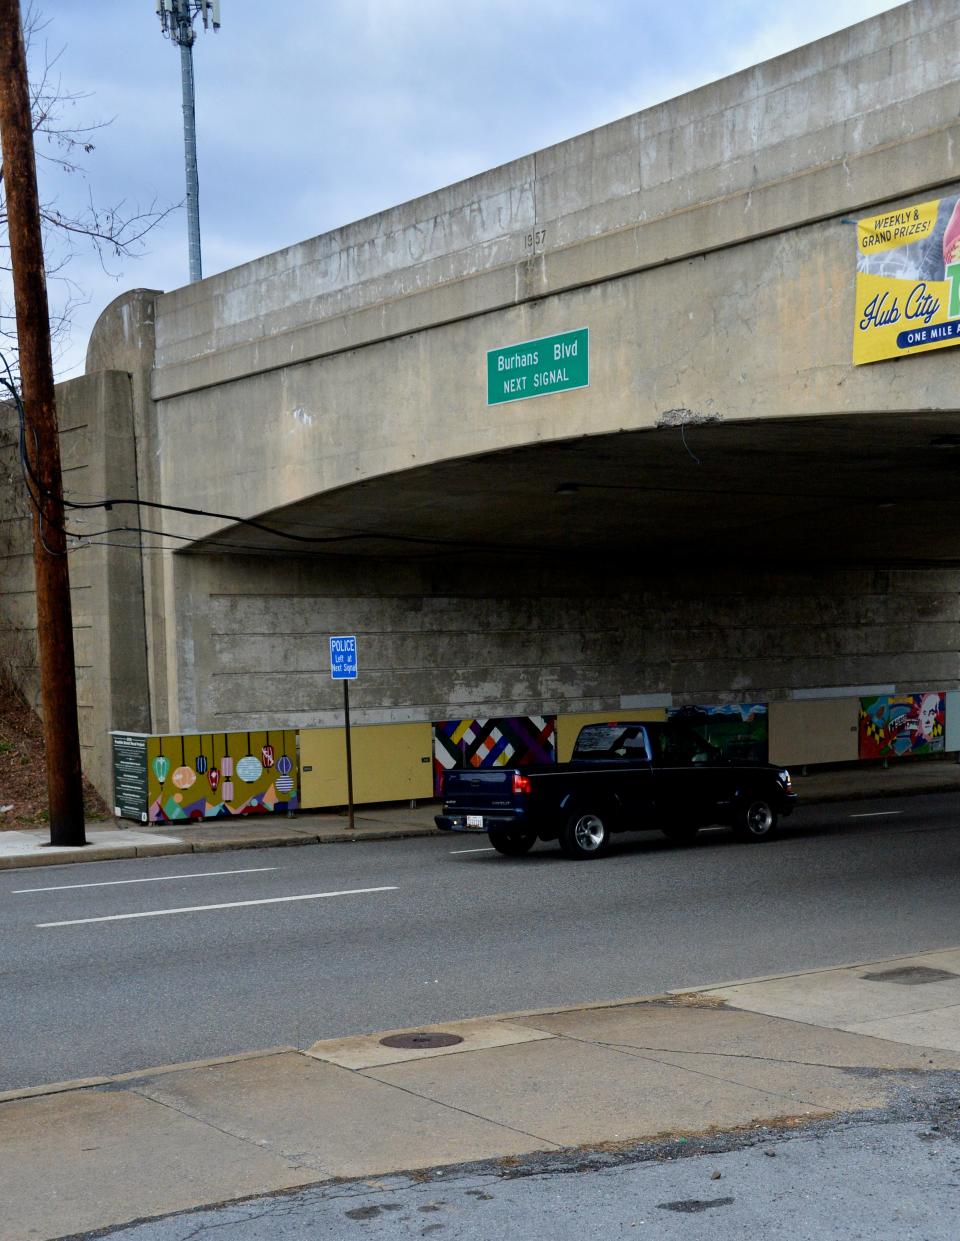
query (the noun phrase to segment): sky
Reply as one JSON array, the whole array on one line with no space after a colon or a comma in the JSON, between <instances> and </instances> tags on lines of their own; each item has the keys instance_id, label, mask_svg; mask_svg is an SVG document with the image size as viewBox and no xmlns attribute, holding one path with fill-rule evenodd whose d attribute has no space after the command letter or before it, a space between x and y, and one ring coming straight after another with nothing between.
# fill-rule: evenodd
<instances>
[{"instance_id":1,"label":"sky","mask_svg":"<svg viewBox=\"0 0 960 1241\"><path fill-rule=\"evenodd\" d=\"M236 0L222 0L222 29L199 33L194 49L203 270L208 276L394 205L680 94L895 6L884 0L808 0L800 5L769 4L769 0L689 0L683 5L654 0ZM66 212L88 200L132 214L155 203L173 209L147 237L140 257L106 260L106 267L81 246L64 271L76 301L70 334L57 350L58 378L82 373L87 339L101 309L127 288L179 288L188 278L179 51L162 35L153 0L35 0L46 24L31 46L31 73L52 57L65 93L81 96L65 104L66 121L79 126L108 122L91 134L94 150L80 156L81 171L66 176L40 158L41 197ZM67 290L56 275L50 282L51 303L61 304Z\"/></svg>"}]
</instances>

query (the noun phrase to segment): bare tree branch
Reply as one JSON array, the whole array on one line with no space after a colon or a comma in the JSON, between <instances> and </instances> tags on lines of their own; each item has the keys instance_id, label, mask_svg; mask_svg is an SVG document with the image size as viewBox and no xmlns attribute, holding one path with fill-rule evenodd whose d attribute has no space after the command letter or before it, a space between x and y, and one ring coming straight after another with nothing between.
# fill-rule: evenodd
<instances>
[{"instance_id":1,"label":"bare tree branch","mask_svg":"<svg viewBox=\"0 0 960 1241\"><path fill-rule=\"evenodd\" d=\"M107 261L136 258L144 252L147 235L181 204L158 206L155 198L145 209L122 200L111 204L99 204L89 188L85 207L60 208L57 197L41 200L41 215L44 231L44 253L48 282L56 287L57 296L51 288L51 332L55 361L61 356L68 341L73 312L85 302L81 289L64 273L71 260L84 249L93 249L105 274L120 276L120 270L111 271ZM56 68L63 50L52 52L42 35L49 24L32 2L27 8L22 22L31 63L31 107L38 172L46 168L42 183L59 176L87 176L85 159L95 151L94 136L113 120L71 123L64 113L86 100L87 94L67 91ZM17 342L11 283L5 276L10 270L6 223L5 190L0 166L0 347L16 371Z\"/></svg>"}]
</instances>

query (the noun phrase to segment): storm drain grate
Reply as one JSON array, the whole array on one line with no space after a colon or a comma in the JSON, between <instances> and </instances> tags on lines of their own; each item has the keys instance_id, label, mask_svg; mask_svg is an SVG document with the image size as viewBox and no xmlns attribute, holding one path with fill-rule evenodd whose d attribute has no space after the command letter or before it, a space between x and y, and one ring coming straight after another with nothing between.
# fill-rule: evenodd
<instances>
[{"instance_id":1,"label":"storm drain grate","mask_svg":"<svg viewBox=\"0 0 960 1241\"><path fill-rule=\"evenodd\" d=\"M922 966L905 966L883 971L868 973L860 976L863 980L892 983L909 986L918 985L960 978L960 975L949 971Z\"/></svg>"},{"instance_id":2,"label":"storm drain grate","mask_svg":"<svg viewBox=\"0 0 960 1241\"><path fill-rule=\"evenodd\" d=\"M450 1033L420 1031L406 1034L401 1034L384 1037L380 1041L381 1045L392 1048L411 1049L433 1049L453 1046L463 1042L462 1037Z\"/></svg>"}]
</instances>

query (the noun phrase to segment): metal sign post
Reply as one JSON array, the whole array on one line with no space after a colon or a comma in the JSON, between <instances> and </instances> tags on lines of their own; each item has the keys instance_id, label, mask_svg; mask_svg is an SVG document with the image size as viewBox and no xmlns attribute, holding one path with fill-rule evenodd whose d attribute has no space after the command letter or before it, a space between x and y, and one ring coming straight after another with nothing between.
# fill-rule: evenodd
<instances>
[{"instance_id":1,"label":"metal sign post","mask_svg":"<svg viewBox=\"0 0 960 1241\"><path fill-rule=\"evenodd\" d=\"M354 830L353 780L349 704L349 681L357 679L358 667L357 640L355 636L334 636L329 638L331 679L343 681L344 701L344 721L348 803L348 830Z\"/></svg>"}]
</instances>

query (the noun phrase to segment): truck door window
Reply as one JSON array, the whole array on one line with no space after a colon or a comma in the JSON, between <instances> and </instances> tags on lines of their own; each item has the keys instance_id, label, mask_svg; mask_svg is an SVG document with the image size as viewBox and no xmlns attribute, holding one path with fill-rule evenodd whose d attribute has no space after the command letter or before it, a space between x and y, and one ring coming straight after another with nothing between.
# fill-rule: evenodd
<instances>
[{"instance_id":1,"label":"truck door window","mask_svg":"<svg viewBox=\"0 0 960 1241\"><path fill-rule=\"evenodd\" d=\"M721 755L719 750L693 730L686 728L669 728L660 733L660 754L662 761L668 764L688 765L693 763L698 764L715 761Z\"/></svg>"}]
</instances>

